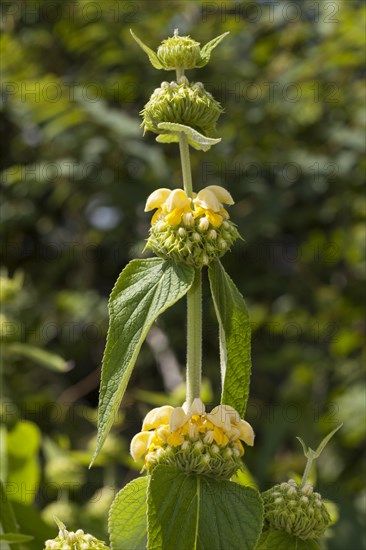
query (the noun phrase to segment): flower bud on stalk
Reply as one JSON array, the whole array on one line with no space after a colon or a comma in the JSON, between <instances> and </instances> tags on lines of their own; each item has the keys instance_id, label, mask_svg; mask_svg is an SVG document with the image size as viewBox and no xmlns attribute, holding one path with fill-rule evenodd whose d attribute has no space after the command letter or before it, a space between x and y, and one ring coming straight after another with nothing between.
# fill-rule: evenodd
<instances>
[{"instance_id":1,"label":"flower bud on stalk","mask_svg":"<svg viewBox=\"0 0 366 550\"><path fill-rule=\"evenodd\" d=\"M313 487L309 484L302 487L297 484L294 480L290 479L287 483L282 483L261 494L264 504L264 529L270 528L286 532L302 539L316 539L322 535L331 522L331 519L326 507L322 501L320 494L313 492Z\"/></svg>"},{"instance_id":2,"label":"flower bud on stalk","mask_svg":"<svg viewBox=\"0 0 366 550\"><path fill-rule=\"evenodd\" d=\"M178 67L185 69L189 69L194 68L200 59L200 43L192 39L188 36L179 36L177 28L173 37L170 37L162 42L157 51L157 56L166 70L174 70Z\"/></svg>"}]
</instances>

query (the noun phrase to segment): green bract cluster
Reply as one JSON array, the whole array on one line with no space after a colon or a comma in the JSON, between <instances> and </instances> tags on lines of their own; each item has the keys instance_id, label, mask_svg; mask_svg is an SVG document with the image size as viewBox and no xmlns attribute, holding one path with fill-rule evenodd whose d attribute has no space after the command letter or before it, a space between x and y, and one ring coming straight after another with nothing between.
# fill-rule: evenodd
<instances>
[{"instance_id":1,"label":"green bract cluster","mask_svg":"<svg viewBox=\"0 0 366 550\"><path fill-rule=\"evenodd\" d=\"M242 465L239 452L235 445L230 443L223 448L213 443L204 443L204 434L200 434L203 436L194 441L187 440L180 447L172 447L168 445L161 447L155 451L150 452L146 457L146 461L149 465L149 473L156 465L163 464L174 466L185 473L194 473L214 477L220 479L230 479Z\"/></svg>"},{"instance_id":2,"label":"green bract cluster","mask_svg":"<svg viewBox=\"0 0 366 550\"><path fill-rule=\"evenodd\" d=\"M270 528L286 532L302 539L315 539L323 535L325 529L331 524L331 519L319 493L313 492L313 487L308 484L302 487L298 486L296 481L290 479L289 481L275 486L262 494L264 505L264 528Z\"/></svg>"},{"instance_id":3,"label":"green bract cluster","mask_svg":"<svg viewBox=\"0 0 366 550\"><path fill-rule=\"evenodd\" d=\"M143 50L148 56L150 61L154 68L158 69L171 70L177 69L182 70L205 66L209 61L213 50L229 33L227 32L213 39L201 48L199 43L187 36L179 36L178 28L174 30L174 36L163 41L156 53L131 31L132 36Z\"/></svg>"},{"instance_id":4,"label":"green bract cluster","mask_svg":"<svg viewBox=\"0 0 366 550\"><path fill-rule=\"evenodd\" d=\"M68 532L61 522L57 523L63 527L60 528L59 535L54 539L46 541L44 550L108 550L108 546L102 541L97 539L90 534L85 534L83 530L80 529L75 532L72 531Z\"/></svg>"},{"instance_id":5,"label":"green bract cluster","mask_svg":"<svg viewBox=\"0 0 366 550\"><path fill-rule=\"evenodd\" d=\"M150 235L146 246L152 250L160 257L171 259L198 268L208 265L213 261L221 257L229 250L236 239L241 238L235 225L229 220L224 221L221 226L215 228L205 220L202 223L202 218L197 218L191 220L187 226L183 220L182 224L176 226L172 226L162 221L158 221L150 228Z\"/></svg>"},{"instance_id":6,"label":"green bract cluster","mask_svg":"<svg viewBox=\"0 0 366 550\"><path fill-rule=\"evenodd\" d=\"M209 137L215 137L216 122L223 111L221 106L213 97L210 93L206 91L202 83L188 83L187 77L181 77L178 83L174 82L162 82L160 88L155 89L148 102L142 111L144 132L149 131L156 133L162 133L166 132L158 127L159 123L168 122L176 123L188 126L202 134Z\"/></svg>"},{"instance_id":7,"label":"green bract cluster","mask_svg":"<svg viewBox=\"0 0 366 550\"><path fill-rule=\"evenodd\" d=\"M179 36L177 32L173 37L170 37L162 42L157 51L157 57L166 70L173 70L179 67L186 69L190 69L196 67L198 62L201 60L200 53L200 44L188 36Z\"/></svg>"}]
</instances>

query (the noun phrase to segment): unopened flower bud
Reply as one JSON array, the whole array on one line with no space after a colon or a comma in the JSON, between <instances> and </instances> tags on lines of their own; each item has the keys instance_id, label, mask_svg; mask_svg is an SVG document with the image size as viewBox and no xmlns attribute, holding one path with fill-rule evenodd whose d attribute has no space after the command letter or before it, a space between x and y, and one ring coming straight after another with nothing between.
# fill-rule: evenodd
<instances>
[{"instance_id":1,"label":"unopened flower bud","mask_svg":"<svg viewBox=\"0 0 366 550\"><path fill-rule=\"evenodd\" d=\"M319 495L319 499L312 491L312 487L309 484L301 488L297 484L295 480L290 480L286 483L282 483L263 493L262 494L264 505L264 531L269 528L284 531L301 539L316 539L320 537L331 522L329 514Z\"/></svg>"},{"instance_id":2,"label":"unopened flower bud","mask_svg":"<svg viewBox=\"0 0 366 550\"><path fill-rule=\"evenodd\" d=\"M209 218L203 217L199 220L198 227L198 229L201 231L206 231L209 227L210 223L208 219Z\"/></svg>"},{"instance_id":3,"label":"unopened flower bud","mask_svg":"<svg viewBox=\"0 0 366 550\"><path fill-rule=\"evenodd\" d=\"M173 87L161 87L155 90L142 111L144 132L151 131L158 134L168 132L159 128L158 125L163 122L169 122L176 123L188 126L208 137L215 137L215 130L217 121L222 111L221 105L203 88L198 88L190 84L185 80Z\"/></svg>"}]
</instances>

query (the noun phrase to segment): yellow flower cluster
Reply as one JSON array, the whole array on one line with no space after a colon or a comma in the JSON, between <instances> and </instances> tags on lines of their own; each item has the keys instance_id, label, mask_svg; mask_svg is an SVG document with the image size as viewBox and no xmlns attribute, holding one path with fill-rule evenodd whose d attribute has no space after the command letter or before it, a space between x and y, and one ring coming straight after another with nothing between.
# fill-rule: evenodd
<instances>
[{"instance_id":1,"label":"yellow flower cluster","mask_svg":"<svg viewBox=\"0 0 366 550\"><path fill-rule=\"evenodd\" d=\"M151 410L147 415L144 420L141 432L135 435L131 442L130 452L135 461L144 457L146 470L150 471L154 466L161 463L175 465L184 471L218 476L224 478L230 478L241 465L240 457L245 453L242 441L251 446L254 444L254 432L249 423L241 419L236 410L227 405L220 405L214 408L210 413L206 413L204 405L200 399L195 399L189 409L185 404L181 407L164 406Z\"/></svg>"},{"instance_id":2,"label":"yellow flower cluster","mask_svg":"<svg viewBox=\"0 0 366 550\"><path fill-rule=\"evenodd\" d=\"M188 197L185 191L181 189L172 190L165 188L160 188L155 191L148 197L145 208L146 212L157 209L152 219L152 225L156 223L159 219L163 219L168 225L173 226L181 224L190 227L194 224L194 220L198 219L201 226L207 228L211 225L215 228L220 227L225 219L230 218L223 204L233 205L234 202L229 192L221 186L213 185L200 190L198 194L194 193L192 199Z\"/></svg>"},{"instance_id":3,"label":"yellow flower cluster","mask_svg":"<svg viewBox=\"0 0 366 550\"><path fill-rule=\"evenodd\" d=\"M147 247L151 249L159 256L200 268L219 258L227 252L235 240L240 237L236 227L229 219L229 215L224 206L234 204L232 197L227 190L219 186L211 185L188 197L185 191L181 189L172 190L165 188L158 189L149 196L146 203L145 211L156 210L151 223L150 236L147 242Z\"/></svg>"}]
</instances>

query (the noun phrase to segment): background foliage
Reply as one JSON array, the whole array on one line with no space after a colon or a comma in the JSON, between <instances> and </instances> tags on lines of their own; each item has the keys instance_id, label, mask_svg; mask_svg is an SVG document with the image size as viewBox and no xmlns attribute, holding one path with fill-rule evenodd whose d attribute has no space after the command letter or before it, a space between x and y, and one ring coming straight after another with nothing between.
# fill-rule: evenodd
<instances>
[{"instance_id":1,"label":"background foliage","mask_svg":"<svg viewBox=\"0 0 366 550\"><path fill-rule=\"evenodd\" d=\"M129 27L154 48L177 27L203 44L225 31L232 33L216 50L209 65L188 75L193 80L201 80L226 109L217 129L224 141L205 154L194 152L192 160L196 190L212 183L227 186L237 202L230 212L244 239L223 262L245 297L253 320L253 374L247 419L254 425L257 436L255 448L247 452L246 465L262 490L302 471L305 461L295 436L300 435L313 447L340 422L345 423L318 462L318 490L339 506L340 519L328 535L328 549L360 548L364 493L361 470L365 399L361 362L364 326L362 302L364 276L363 251L364 237L362 187L364 160L363 64L365 10L361 1L265 2L206 2L40 1L2 1L2 202L1 233L3 270L1 279L3 359L1 472L24 533L36 535L31 547L39 550L43 539L54 535L53 512L72 527L80 527L106 538L106 513L115 491L139 473L128 455L128 443L151 405L180 404L184 396L185 306L181 302L161 317L144 346L114 428L93 471L86 468L95 444L95 423L100 364L107 330L107 298L119 273L131 258L142 255L151 216L143 213L144 200L155 187L173 187L182 184L177 146L156 144L152 135L142 138L138 115L153 89L174 74L154 70L130 36ZM206 402L217 403L220 395L217 327L206 278L205 307L204 365Z\"/></svg>"}]
</instances>

